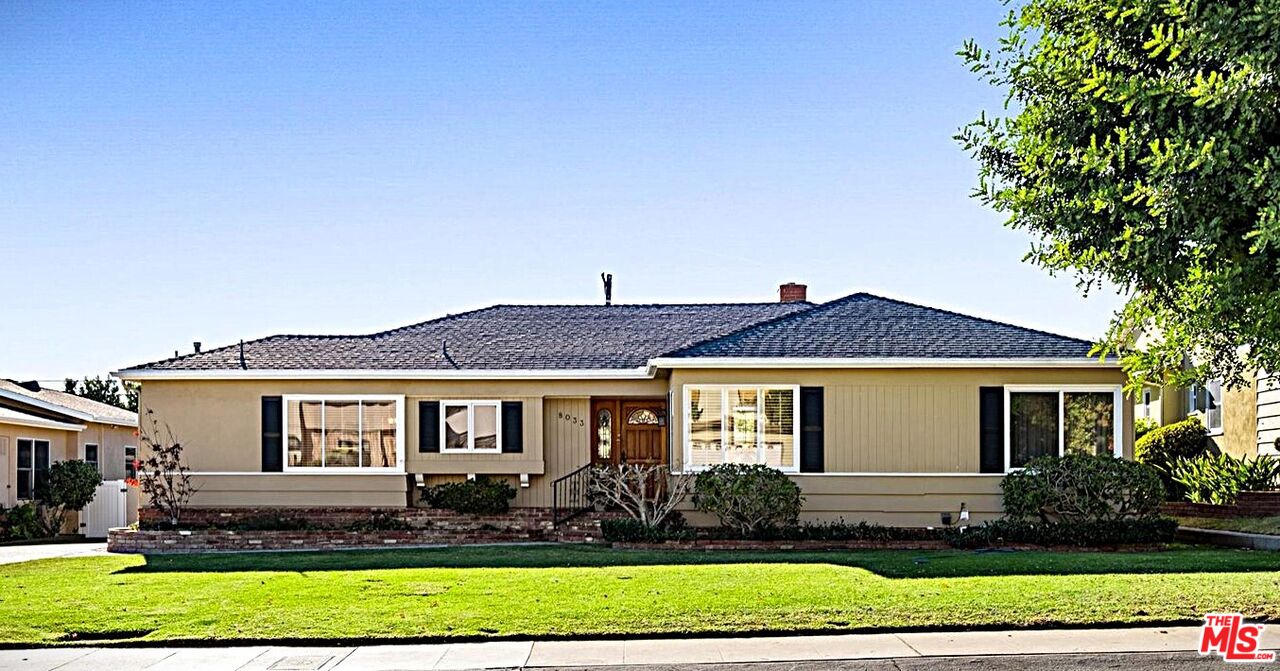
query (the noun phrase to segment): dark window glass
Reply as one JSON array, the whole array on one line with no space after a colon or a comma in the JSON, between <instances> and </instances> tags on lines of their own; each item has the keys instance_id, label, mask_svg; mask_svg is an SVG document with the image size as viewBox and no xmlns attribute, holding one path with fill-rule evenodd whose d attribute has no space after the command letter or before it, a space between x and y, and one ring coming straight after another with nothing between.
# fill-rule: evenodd
<instances>
[{"instance_id":1,"label":"dark window glass","mask_svg":"<svg viewBox=\"0 0 1280 671\"><path fill-rule=\"evenodd\" d=\"M1015 392L1010 394L1010 466L1016 468L1024 467L1031 459L1042 456L1057 455L1059 442L1059 396L1057 392Z\"/></svg>"}]
</instances>

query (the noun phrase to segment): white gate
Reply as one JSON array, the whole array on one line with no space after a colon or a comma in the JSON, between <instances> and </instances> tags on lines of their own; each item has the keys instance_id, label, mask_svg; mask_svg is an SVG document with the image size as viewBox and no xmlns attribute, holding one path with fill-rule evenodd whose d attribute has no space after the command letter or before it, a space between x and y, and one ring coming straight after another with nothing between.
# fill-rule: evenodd
<instances>
[{"instance_id":1,"label":"white gate","mask_svg":"<svg viewBox=\"0 0 1280 671\"><path fill-rule=\"evenodd\" d=\"M97 488L93 499L80 514L80 528L86 538L105 538L110 528L127 526L128 522L127 507L127 486L123 480L109 480L101 483Z\"/></svg>"}]
</instances>

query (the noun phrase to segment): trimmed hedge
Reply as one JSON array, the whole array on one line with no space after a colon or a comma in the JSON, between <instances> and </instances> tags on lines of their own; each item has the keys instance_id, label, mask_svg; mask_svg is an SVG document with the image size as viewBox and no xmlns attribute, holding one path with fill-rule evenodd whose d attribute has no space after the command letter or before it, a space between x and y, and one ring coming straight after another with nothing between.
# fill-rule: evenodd
<instances>
[{"instance_id":1,"label":"trimmed hedge","mask_svg":"<svg viewBox=\"0 0 1280 671\"><path fill-rule=\"evenodd\" d=\"M724 529L653 529L630 519L606 520L601 522L602 535L606 541L625 543L660 543L668 541L713 540L798 541L829 541L834 543L852 541L880 542L942 540L957 548L970 549L1016 545L1091 547L1108 547L1165 543L1172 541L1178 524L1172 518L1149 518L1072 523L1064 522L1050 523L1007 520L1000 520L976 526L943 528L916 528L890 527L863 522L855 523L838 522L819 524L803 524L792 527L769 529L751 536L735 535Z\"/></svg>"},{"instance_id":2,"label":"trimmed hedge","mask_svg":"<svg viewBox=\"0 0 1280 671\"><path fill-rule=\"evenodd\" d=\"M770 528L795 527L803 500L800 489L792 480L779 470L764 465L720 464L697 475L694 487L693 502L699 511L715 515L723 527L730 528L746 537Z\"/></svg>"},{"instance_id":3,"label":"trimmed hedge","mask_svg":"<svg viewBox=\"0 0 1280 671\"><path fill-rule=\"evenodd\" d=\"M1155 516L1150 518L1067 523L1063 522L1051 523L1020 521L1006 519L960 529L946 529L946 540L954 547L967 549L1021 544L1049 546L1103 547L1165 543L1172 541L1177 530L1177 520Z\"/></svg>"},{"instance_id":4,"label":"trimmed hedge","mask_svg":"<svg viewBox=\"0 0 1280 671\"><path fill-rule=\"evenodd\" d=\"M509 501L515 498L517 490L504 480L494 480L481 475L472 480L443 484L423 489L423 498L432 507L453 510L461 513L487 515L505 514L509 509Z\"/></svg>"}]
</instances>

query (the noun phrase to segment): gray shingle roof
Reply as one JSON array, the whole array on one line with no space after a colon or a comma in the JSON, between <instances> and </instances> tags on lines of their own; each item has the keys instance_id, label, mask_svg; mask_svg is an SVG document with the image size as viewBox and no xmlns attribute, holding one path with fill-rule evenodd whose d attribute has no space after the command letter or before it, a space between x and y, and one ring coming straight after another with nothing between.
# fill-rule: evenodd
<instances>
[{"instance_id":1,"label":"gray shingle roof","mask_svg":"<svg viewBox=\"0 0 1280 671\"><path fill-rule=\"evenodd\" d=\"M810 308L810 303L742 303L726 304L497 306L437 319L376 334L357 336L280 335L244 343L246 369L421 370L475 369L486 370L626 369L645 366L650 358L774 318ZM241 368L238 344L133 367L154 370L233 370Z\"/></svg>"},{"instance_id":2,"label":"gray shingle roof","mask_svg":"<svg viewBox=\"0 0 1280 671\"><path fill-rule=\"evenodd\" d=\"M817 306L809 303L676 304L666 305L499 305L369 335L344 336L280 335L244 343L244 368L248 370L601 370L636 369L656 357L878 358L1055 359L1087 357L1091 342L862 293ZM197 371L242 369L238 344L133 367L137 370Z\"/></svg>"},{"instance_id":3,"label":"gray shingle roof","mask_svg":"<svg viewBox=\"0 0 1280 671\"><path fill-rule=\"evenodd\" d=\"M15 402L22 404L22 397L36 400L52 406L91 416L93 421L129 426L136 426L138 417L136 413L114 406L60 391L42 388L35 392L13 381L0 379L0 390L11 396L21 397ZM78 421L74 418L67 421Z\"/></svg>"},{"instance_id":4,"label":"gray shingle roof","mask_svg":"<svg viewBox=\"0 0 1280 671\"><path fill-rule=\"evenodd\" d=\"M863 293L857 293L796 314L788 315L682 349L669 355L675 357L888 358L1010 358L1033 358L1062 359L1086 357L1093 344L1087 341Z\"/></svg>"}]
</instances>

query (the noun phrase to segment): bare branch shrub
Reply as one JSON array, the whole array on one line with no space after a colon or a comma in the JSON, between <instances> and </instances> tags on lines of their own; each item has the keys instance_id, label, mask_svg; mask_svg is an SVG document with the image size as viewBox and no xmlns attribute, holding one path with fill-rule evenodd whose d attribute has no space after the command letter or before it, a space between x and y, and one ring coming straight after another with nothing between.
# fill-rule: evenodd
<instances>
[{"instance_id":1,"label":"bare branch shrub","mask_svg":"<svg viewBox=\"0 0 1280 671\"><path fill-rule=\"evenodd\" d=\"M660 526L692 489L694 478L686 474L673 474L666 465L620 464L615 466L602 466L592 469L588 484L589 496L594 503L621 509L638 522L652 528Z\"/></svg>"}]
</instances>

